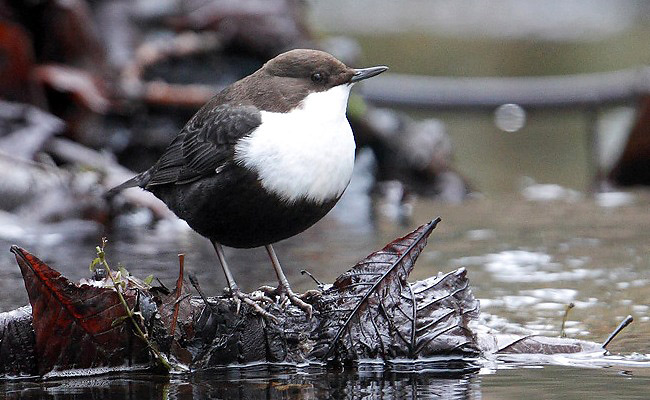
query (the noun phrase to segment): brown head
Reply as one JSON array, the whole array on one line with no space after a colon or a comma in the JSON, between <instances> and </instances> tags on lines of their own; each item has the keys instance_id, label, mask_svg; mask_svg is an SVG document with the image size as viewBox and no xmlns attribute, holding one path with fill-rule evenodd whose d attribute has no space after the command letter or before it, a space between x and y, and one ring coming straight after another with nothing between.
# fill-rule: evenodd
<instances>
[{"instance_id":1,"label":"brown head","mask_svg":"<svg viewBox=\"0 0 650 400\"><path fill-rule=\"evenodd\" d=\"M297 49L283 53L268 61L258 71L236 83L225 93L227 100L251 103L262 110L277 112L286 112L296 107L309 93L325 91L339 85L350 85L361 80L370 78L383 72L389 68L382 66L360 69L350 68L331 55L323 51L307 49Z\"/></svg>"}]
</instances>

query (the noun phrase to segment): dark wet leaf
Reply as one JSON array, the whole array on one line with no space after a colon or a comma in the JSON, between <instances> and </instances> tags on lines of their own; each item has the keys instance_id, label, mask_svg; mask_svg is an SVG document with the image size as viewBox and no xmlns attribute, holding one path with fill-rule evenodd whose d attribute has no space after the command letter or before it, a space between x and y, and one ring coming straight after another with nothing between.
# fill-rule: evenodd
<instances>
[{"instance_id":1,"label":"dark wet leaf","mask_svg":"<svg viewBox=\"0 0 650 400\"><path fill-rule=\"evenodd\" d=\"M191 298L190 285L183 281L181 272L174 291L147 286L128 276L127 300L138 319L142 320L152 344L174 362L184 364L194 371L237 364L268 362L297 363L334 358L338 363L350 363L364 359L381 359L390 370L424 369L464 374L475 370L474 359L479 355L507 360L524 357L524 362L553 363L552 354L589 354L605 352L601 344L572 339L474 332L467 326L478 314L479 306L471 291L465 269L460 269L410 284L407 279L428 237L439 221L438 219L391 243L380 251L373 253L340 276L330 288L312 298L315 314L311 319L293 306L283 307L280 303L265 304L267 308L280 322L266 322L247 305L243 305L240 313L230 297ZM144 343L131 333L131 324L114 290L90 285L75 285L32 255L17 247L12 248L21 269L32 307L0 314L0 377L21 374L44 375L52 371L130 365L145 366L150 358Z\"/></svg>"},{"instance_id":2,"label":"dark wet leaf","mask_svg":"<svg viewBox=\"0 0 650 400\"><path fill-rule=\"evenodd\" d=\"M586 352L605 352L601 345L597 343L575 339L555 337L549 337L538 335L531 335L527 336L498 334L492 336L496 349L495 354L568 354Z\"/></svg>"},{"instance_id":3,"label":"dark wet leaf","mask_svg":"<svg viewBox=\"0 0 650 400\"><path fill-rule=\"evenodd\" d=\"M409 358L424 357L439 354L460 353L464 354L473 353L478 354L474 334L468 326L471 321L478 317L479 311L479 303L474 297L469 285L465 268L457 270L421 281L411 285L407 293L412 295L410 299L404 299L404 305L405 317L410 324L398 325L399 338L409 350Z\"/></svg>"},{"instance_id":4,"label":"dark wet leaf","mask_svg":"<svg viewBox=\"0 0 650 400\"><path fill-rule=\"evenodd\" d=\"M367 358L415 358L454 353L463 354L478 354L473 334L467 327L468 322L478 314L478 303L471 294L464 270L460 270L410 285L407 279L430 234L440 220L439 218L392 242L381 250L370 255L336 280L332 287L325 292L318 307L325 314L317 331L317 342L312 356L327 359L336 354L339 359L344 360Z\"/></svg>"},{"instance_id":5,"label":"dark wet leaf","mask_svg":"<svg viewBox=\"0 0 650 400\"><path fill-rule=\"evenodd\" d=\"M76 286L40 260L21 248L13 246L11 250L15 255L21 271L32 308L33 326L35 337L34 351L36 356L38 374L43 375L54 370L63 370L121 366L136 363L147 363L149 359L147 351L140 340L134 337L128 324L113 325L113 321L125 316L125 310L116 293L111 289L86 285ZM136 300L134 291L127 291L125 297L132 308Z\"/></svg>"}]
</instances>

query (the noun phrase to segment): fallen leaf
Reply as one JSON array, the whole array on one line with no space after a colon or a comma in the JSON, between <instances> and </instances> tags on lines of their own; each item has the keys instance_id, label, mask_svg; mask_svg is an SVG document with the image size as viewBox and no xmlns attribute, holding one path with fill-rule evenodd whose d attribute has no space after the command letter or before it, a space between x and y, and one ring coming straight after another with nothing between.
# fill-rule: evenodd
<instances>
[{"instance_id":1,"label":"fallen leaf","mask_svg":"<svg viewBox=\"0 0 650 400\"><path fill-rule=\"evenodd\" d=\"M606 351L600 344L576 339L555 337L549 337L538 335L519 336L519 335L502 335L494 335L497 346L496 354L569 354L585 352L599 352L604 354Z\"/></svg>"},{"instance_id":2,"label":"fallen leaf","mask_svg":"<svg viewBox=\"0 0 650 400\"><path fill-rule=\"evenodd\" d=\"M33 326L35 337L34 351L36 355L38 374L44 375L54 370L84 369L106 367L120 367L125 365L146 364L150 361L148 352L143 342L132 334L128 323L113 325L113 321L127 314L114 289L85 285L77 286L31 254L15 245L10 249L15 255L21 271L32 308ZM127 290L124 297L132 308L136 301L135 291Z\"/></svg>"},{"instance_id":3,"label":"fallen leaf","mask_svg":"<svg viewBox=\"0 0 650 400\"><path fill-rule=\"evenodd\" d=\"M412 285L407 280L421 251L426 245L427 238L440 220L439 218L392 242L381 250L370 255L338 278L330 289L324 292L320 303L316 308L325 313L318 330L317 343L312 355L324 359L336 354L339 359L390 358L416 358L450 353L478 354L473 334L467 327L468 322L478 313L478 302L473 298L464 271L457 271Z\"/></svg>"}]
</instances>

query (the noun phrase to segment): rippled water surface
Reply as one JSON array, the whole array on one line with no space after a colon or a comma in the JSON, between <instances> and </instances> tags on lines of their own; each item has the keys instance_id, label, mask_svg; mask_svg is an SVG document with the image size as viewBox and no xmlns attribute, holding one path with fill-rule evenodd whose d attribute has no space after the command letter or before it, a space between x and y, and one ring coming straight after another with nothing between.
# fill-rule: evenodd
<instances>
[{"instance_id":1,"label":"rippled water surface","mask_svg":"<svg viewBox=\"0 0 650 400\"><path fill-rule=\"evenodd\" d=\"M328 399L517 399L577 399L599 398L608 399L647 399L647 388L650 382L647 369L641 370L587 369L560 367L502 369L493 374L471 374L455 376L447 376L424 373L416 374L338 372L334 373L271 373L241 375L217 373L185 379L168 379L160 377L139 376L71 380L39 383L5 383L4 398L13 399L98 399L111 398L148 400L153 399Z\"/></svg>"},{"instance_id":2,"label":"rippled water surface","mask_svg":"<svg viewBox=\"0 0 650 400\"><path fill-rule=\"evenodd\" d=\"M627 314L636 319L609 347L612 352L630 354L633 361L613 364L593 363L594 368L553 366L508 369L506 364L484 366L478 373L446 375L423 372L417 374L382 372L272 371L213 373L177 378L117 377L37 383L3 383L6 398L17 398L18 393L33 398L97 398L118 394L122 398L295 398L372 398L367 396L389 398L419 397L484 398L520 398L521 392L532 398L583 399L589 393L603 393L604 398L636 398L647 390L650 371L646 354L650 352L650 240L650 192L631 192L622 206L604 208L601 197L545 202L529 201L518 195L471 200L461 205L447 205L421 200L415 204L413 220L405 227L360 213L352 220L344 205L307 232L278 246L278 253L296 290L306 290L314 284L298 272L305 267L322 281L331 281L366 254L439 214L443 219L422 254L411 277L413 281L460 267L467 267L473 291L481 301L481 324L500 332L558 335L565 306L574 303L566 324L566 335L572 337L601 342ZM112 263L122 262L134 275L144 276L152 272L171 285L177 276L177 252L187 253L187 268L196 272L206 291L213 294L225 285L209 244L198 235L172 224L151 231L122 229L115 232L107 253ZM22 245L76 280L86 275L95 244L93 234L63 231L0 241L0 247L7 249L12 242ZM272 281L274 275L262 251L228 251L228 255L237 279L247 290ZM27 302L15 262L7 251L0 257L2 295L0 305L5 311ZM528 364L535 365L541 360L530 359ZM643 362L635 367L634 356Z\"/></svg>"}]
</instances>

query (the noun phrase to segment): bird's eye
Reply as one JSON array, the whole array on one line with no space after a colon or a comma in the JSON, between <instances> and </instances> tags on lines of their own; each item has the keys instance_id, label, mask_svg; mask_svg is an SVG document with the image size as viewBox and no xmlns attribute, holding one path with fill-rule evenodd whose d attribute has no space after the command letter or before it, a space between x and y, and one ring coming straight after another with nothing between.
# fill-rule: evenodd
<instances>
[{"instance_id":1,"label":"bird's eye","mask_svg":"<svg viewBox=\"0 0 650 400\"><path fill-rule=\"evenodd\" d=\"M311 80L316 83L322 82L324 78L323 74L316 72L311 75Z\"/></svg>"}]
</instances>

